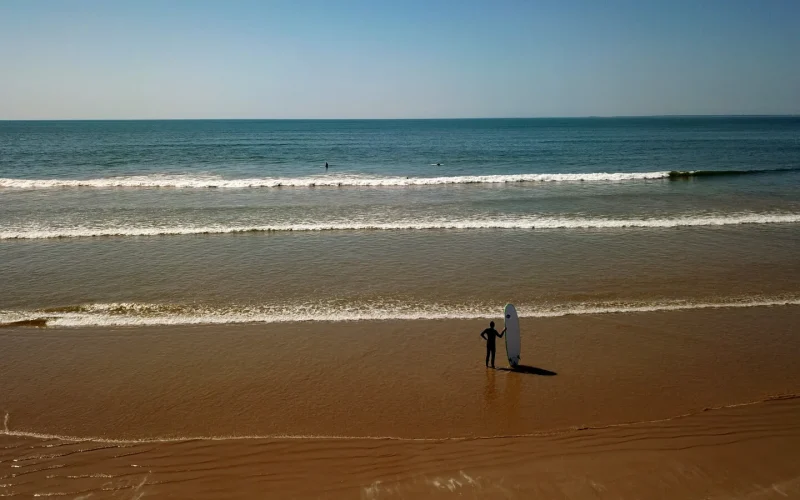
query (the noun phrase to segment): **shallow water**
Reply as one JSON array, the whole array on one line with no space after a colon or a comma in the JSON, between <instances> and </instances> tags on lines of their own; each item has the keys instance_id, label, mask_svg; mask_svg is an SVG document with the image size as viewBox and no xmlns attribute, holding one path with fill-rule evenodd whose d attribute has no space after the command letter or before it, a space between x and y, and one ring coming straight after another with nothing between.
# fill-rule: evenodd
<instances>
[{"instance_id":1,"label":"shallow water","mask_svg":"<svg viewBox=\"0 0 800 500\"><path fill-rule=\"evenodd\" d=\"M226 121L2 122L0 135L0 323L44 318L50 326L408 318L487 317L509 302L517 303L523 315L540 316L596 311L785 303L800 301L800 261L797 257L800 229L800 118L654 118L638 119L361 121Z\"/></svg>"}]
</instances>

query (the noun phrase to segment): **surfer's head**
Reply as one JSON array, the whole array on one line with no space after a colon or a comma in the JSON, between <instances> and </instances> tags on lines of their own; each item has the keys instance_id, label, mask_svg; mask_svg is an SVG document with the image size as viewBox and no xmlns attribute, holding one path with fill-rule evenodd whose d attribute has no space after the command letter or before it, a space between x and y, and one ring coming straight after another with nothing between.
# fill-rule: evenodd
<instances>
[{"instance_id":1,"label":"surfer's head","mask_svg":"<svg viewBox=\"0 0 800 500\"><path fill-rule=\"evenodd\" d=\"M492 329L495 325L496 324L492 321L490 321L490 327L492 327Z\"/></svg>"}]
</instances>

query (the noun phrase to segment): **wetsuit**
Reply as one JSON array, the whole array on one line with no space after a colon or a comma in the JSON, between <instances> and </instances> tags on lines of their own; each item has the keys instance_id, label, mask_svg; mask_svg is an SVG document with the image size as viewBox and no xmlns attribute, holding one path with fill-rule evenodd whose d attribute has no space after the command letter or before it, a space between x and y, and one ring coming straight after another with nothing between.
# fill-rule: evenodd
<instances>
[{"instance_id":1,"label":"wetsuit","mask_svg":"<svg viewBox=\"0 0 800 500\"><path fill-rule=\"evenodd\" d=\"M481 333L481 337L486 339L487 343L486 345L487 349L486 356L486 366L489 366L489 361L491 356L491 365L494 369L496 347L496 343L495 338L497 337L502 338L503 334L499 334L495 329L490 327L486 329Z\"/></svg>"}]
</instances>

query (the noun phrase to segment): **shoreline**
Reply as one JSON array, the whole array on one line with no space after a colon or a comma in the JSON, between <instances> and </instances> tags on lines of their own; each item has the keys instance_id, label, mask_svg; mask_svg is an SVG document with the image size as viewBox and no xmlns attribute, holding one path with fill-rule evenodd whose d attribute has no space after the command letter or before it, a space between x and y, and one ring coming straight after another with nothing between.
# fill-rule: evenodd
<instances>
[{"instance_id":1,"label":"shoreline","mask_svg":"<svg viewBox=\"0 0 800 500\"><path fill-rule=\"evenodd\" d=\"M572 433L587 431L603 431L613 429L646 425L661 424L698 416L708 412L727 410L800 399L800 393L772 395L763 399L729 404L720 406L703 408L702 410L651 420L618 422L595 426L579 426L553 429L521 434L497 435L486 435L422 438L391 436L303 435L231 435L209 436L183 436L164 438L120 439L91 436L75 436L39 433L34 431L18 430L9 425L10 414L6 413L3 424L4 428L0 430L0 436L47 441L54 440L66 443L81 443L88 442L102 444L127 445L144 444L167 444L200 441L222 442L229 441L388 441L423 443L437 443L460 442L502 439L546 438L562 436Z\"/></svg>"},{"instance_id":2,"label":"shoreline","mask_svg":"<svg viewBox=\"0 0 800 500\"><path fill-rule=\"evenodd\" d=\"M73 329L131 328L214 327L267 327L306 323L329 324L351 324L359 322L426 321L458 321L489 320L496 317L500 305L458 305L435 304L427 309L419 303L404 307L390 304L367 307L366 303L360 307L334 306L322 303L312 313L300 305L271 306L236 306L200 307L190 305L129 302L131 303L96 303L78 306L11 311L0 311L0 329L22 328ZM698 310L720 310L750 308L770 308L788 306L800 306L800 297L794 294L782 294L771 296L729 297L715 300L701 299L696 301L673 299L642 301L577 302L569 304L517 305L520 318L527 320L547 318L618 315L658 312L688 312Z\"/></svg>"}]
</instances>

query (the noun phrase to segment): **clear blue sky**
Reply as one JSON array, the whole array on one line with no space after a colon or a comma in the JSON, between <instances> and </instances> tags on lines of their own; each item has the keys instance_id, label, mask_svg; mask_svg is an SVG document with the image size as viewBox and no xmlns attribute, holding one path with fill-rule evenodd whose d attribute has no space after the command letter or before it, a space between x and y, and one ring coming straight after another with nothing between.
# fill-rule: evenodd
<instances>
[{"instance_id":1,"label":"clear blue sky","mask_svg":"<svg viewBox=\"0 0 800 500\"><path fill-rule=\"evenodd\" d=\"M800 114L800 0L667 0L663 1L579 0L550 1L404 0L122 1L1 0L0 5L0 119L95 118L358 118L564 116L692 114Z\"/></svg>"}]
</instances>

